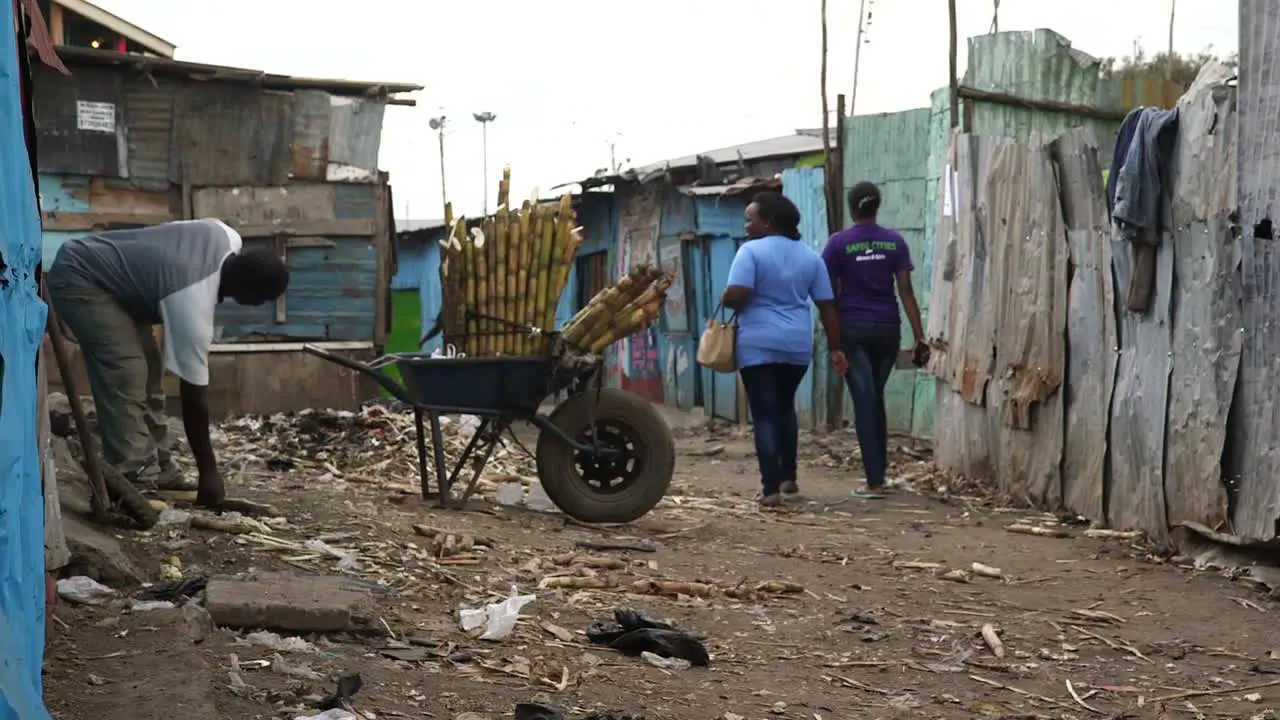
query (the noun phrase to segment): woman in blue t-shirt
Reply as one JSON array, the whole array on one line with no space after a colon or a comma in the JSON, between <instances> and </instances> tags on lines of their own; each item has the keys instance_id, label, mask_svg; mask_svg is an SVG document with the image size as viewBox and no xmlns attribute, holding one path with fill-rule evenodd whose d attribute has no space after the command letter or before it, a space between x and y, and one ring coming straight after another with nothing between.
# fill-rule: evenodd
<instances>
[{"instance_id":1,"label":"woman in blue t-shirt","mask_svg":"<svg viewBox=\"0 0 1280 720\"><path fill-rule=\"evenodd\" d=\"M813 356L813 332L810 300L818 306L835 370L843 375L847 369L840 339L840 330L829 276L820 255L799 241L800 212L792 202L775 191L757 194L745 211L745 229L749 241L739 248L732 263L722 301L725 306L738 312L736 358L751 413L762 485L761 506L780 506L783 494L797 493L798 420L794 396Z\"/></svg>"}]
</instances>

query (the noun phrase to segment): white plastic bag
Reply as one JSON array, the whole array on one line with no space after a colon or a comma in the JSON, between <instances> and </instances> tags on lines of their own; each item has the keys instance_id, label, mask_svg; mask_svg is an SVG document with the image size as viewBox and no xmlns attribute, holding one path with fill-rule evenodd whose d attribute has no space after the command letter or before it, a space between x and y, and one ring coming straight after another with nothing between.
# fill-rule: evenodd
<instances>
[{"instance_id":1,"label":"white plastic bag","mask_svg":"<svg viewBox=\"0 0 1280 720\"><path fill-rule=\"evenodd\" d=\"M357 720L356 716L345 709L335 708L326 711L320 714L311 716L299 716L293 720Z\"/></svg>"},{"instance_id":2,"label":"white plastic bag","mask_svg":"<svg viewBox=\"0 0 1280 720\"><path fill-rule=\"evenodd\" d=\"M519 595L517 590L513 585L510 596L506 600L488 605L483 608L460 608L459 616L461 626L464 631L470 631L481 626L486 628L478 639L487 640L502 640L509 636L514 629L521 609L536 599L535 595Z\"/></svg>"},{"instance_id":3,"label":"white plastic bag","mask_svg":"<svg viewBox=\"0 0 1280 720\"><path fill-rule=\"evenodd\" d=\"M119 597L116 591L86 576L75 576L57 581L57 594L63 599L73 603L87 605L104 605Z\"/></svg>"}]
</instances>

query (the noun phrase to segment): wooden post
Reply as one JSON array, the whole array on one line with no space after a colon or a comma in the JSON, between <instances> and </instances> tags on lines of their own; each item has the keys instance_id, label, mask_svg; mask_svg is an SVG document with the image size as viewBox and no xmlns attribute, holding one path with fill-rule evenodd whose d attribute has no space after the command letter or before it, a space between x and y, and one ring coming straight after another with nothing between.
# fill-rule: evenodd
<instances>
[{"instance_id":1,"label":"wooden post","mask_svg":"<svg viewBox=\"0 0 1280 720\"><path fill-rule=\"evenodd\" d=\"M65 36L64 13L61 5L55 1L50 3L49 28L51 41L54 46L61 46L65 45Z\"/></svg>"},{"instance_id":2,"label":"wooden post","mask_svg":"<svg viewBox=\"0 0 1280 720\"><path fill-rule=\"evenodd\" d=\"M828 211L829 225L834 228L833 233L843 229L845 225L844 212L845 208L843 183L845 172L845 98L843 94L837 96L836 140L835 157L830 165L828 172L834 174L827 184L835 190L829 194ZM828 430L836 430L842 427L844 398L844 379L832 370L825 379L826 385L826 406L823 410L827 417L825 424Z\"/></svg>"},{"instance_id":3,"label":"wooden post","mask_svg":"<svg viewBox=\"0 0 1280 720\"><path fill-rule=\"evenodd\" d=\"M949 16L949 86L950 126L953 130L959 125L958 68L958 41L957 18L957 7L956 0L948 0Z\"/></svg>"},{"instance_id":4,"label":"wooden post","mask_svg":"<svg viewBox=\"0 0 1280 720\"><path fill-rule=\"evenodd\" d=\"M286 294L282 294L275 300L274 315L274 320L275 324L284 324L287 320L287 305ZM289 242L285 236L277 236L274 240L274 248L283 263L287 266L287 261Z\"/></svg>"}]
</instances>

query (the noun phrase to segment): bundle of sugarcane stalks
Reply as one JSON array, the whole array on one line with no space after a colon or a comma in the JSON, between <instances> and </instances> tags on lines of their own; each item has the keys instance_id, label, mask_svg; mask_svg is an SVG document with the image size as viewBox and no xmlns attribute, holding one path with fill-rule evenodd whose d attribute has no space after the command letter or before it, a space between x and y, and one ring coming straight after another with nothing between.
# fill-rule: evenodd
<instances>
[{"instance_id":1,"label":"bundle of sugarcane stalks","mask_svg":"<svg viewBox=\"0 0 1280 720\"><path fill-rule=\"evenodd\" d=\"M616 341L647 329L656 322L674 276L648 265L639 265L613 285L597 293L572 319L563 329L561 337L568 346L599 354Z\"/></svg>"},{"instance_id":2,"label":"bundle of sugarcane stalks","mask_svg":"<svg viewBox=\"0 0 1280 720\"><path fill-rule=\"evenodd\" d=\"M563 195L557 205L539 203L535 196L516 210L509 209L510 169L506 168L499 186L498 211L468 231L464 218L453 219L451 206L446 204L445 213L450 232L444 243L445 255L441 267L444 302L442 325L446 342L470 357L547 355L557 351L601 353L615 341L649 328L657 319L673 277L647 265L638 266L612 286L600 291L564 328L555 346L555 314L583 237L569 195Z\"/></svg>"},{"instance_id":3,"label":"bundle of sugarcane stalks","mask_svg":"<svg viewBox=\"0 0 1280 720\"><path fill-rule=\"evenodd\" d=\"M535 198L524 202L520 210L509 210L510 170L505 169L500 183L497 212L468 232L464 218L453 219L450 205L446 205L446 222L451 229L441 270L445 298L442 324L446 341L468 356L531 356L548 354L548 337L543 330L554 327L556 309L582 238L568 194L555 206L540 204Z\"/></svg>"}]
</instances>

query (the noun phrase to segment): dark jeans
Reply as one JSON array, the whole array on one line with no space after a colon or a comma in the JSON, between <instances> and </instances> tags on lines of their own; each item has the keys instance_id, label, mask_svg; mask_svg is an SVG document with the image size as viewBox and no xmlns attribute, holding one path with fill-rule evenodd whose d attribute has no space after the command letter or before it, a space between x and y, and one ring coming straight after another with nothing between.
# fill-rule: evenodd
<instances>
[{"instance_id":1,"label":"dark jeans","mask_svg":"<svg viewBox=\"0 0 1280 720\"><path fill-rule=\"evenodd\" d=\"M899 326L848 325L842 327L842 343L849 366L846 380L853 404L856 433L861 451L868 487L876 489L884 487L888 458L888 432L885 402L885 387L895 365L901 341Z\"/></svg>"},{"instance_id":2,"label":"dark jeans","mask_svg":"<svg viewBox=\"0 0 1280 720\"><path fill-rule=\"evenodd\" d=\"M740 372L752 417L755 443L764 495L778 494L782 482L797 479L798 419L795 408L795 396L799 385L807 370L807 366L782 363L772 363L741 368Z\"/></svg>"}]
</instances>

